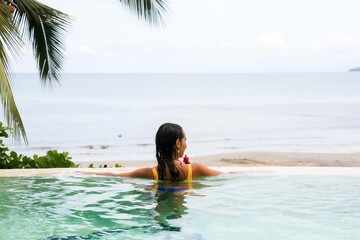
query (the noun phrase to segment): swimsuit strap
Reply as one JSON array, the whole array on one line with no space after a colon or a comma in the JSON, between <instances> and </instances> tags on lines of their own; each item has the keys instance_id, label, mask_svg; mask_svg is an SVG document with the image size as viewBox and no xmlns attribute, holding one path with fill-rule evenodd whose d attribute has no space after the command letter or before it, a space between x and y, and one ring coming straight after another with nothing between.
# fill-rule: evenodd
<instances>
[{"instance_id":1,"label":"swimsuit strap","mask_svg":"<svg viewBox=\"0 0 360 240\"><path fill-rule=\"evenodd\" d=\"M189 181L193 180L192 179L192 165L190 164L186 165L188 166L188 175L186 180ZM158 173L156 167L153 167L152 170L154 177L155 180L159 180L158 175Z\"/></svg>"},{"instance_id":2,"label":"swimsuit strap","mask_svg":"<svg viewBox=\"0 0 360 240\"><path fill-rule=\"evenodd\" d=\"M187 165L188 167L188 175L187 180L190 181L192 180L192 167L191 163Z\"/></svg>"},{"instance_id":3,"label":"swimsuit strap","mask_svg":"<svg viewBox=\"0 0 360 240\"><path fill-rule=\"evenodd\" d=\"M158 180L158 178L159 180L157 171L156 167L153 167L152 170L154 177L155 180Z\"/></svg>"}]
</instances>

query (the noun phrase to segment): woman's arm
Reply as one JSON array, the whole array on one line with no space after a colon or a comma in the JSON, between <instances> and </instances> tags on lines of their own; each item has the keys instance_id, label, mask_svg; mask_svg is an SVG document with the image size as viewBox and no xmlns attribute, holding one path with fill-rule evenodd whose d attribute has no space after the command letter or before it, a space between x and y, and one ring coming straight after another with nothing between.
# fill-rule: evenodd
<instances>
[{"instance_id":1,"label":"woman's arm","mask_svg":"<svg viewBox=\"0 0 360 240\"><path fill-rule=\"evenodd\" d=\"M80 172L83 174L92 175L96 175L113 176L118 176L136 178L146 178L153 179L152 169L150 168L140 168L133 171L120 173L110 172Z\"/></svg>"},{"instance_id":2,"label":"woman's arm","mask_svg":"<svg viewBox=\"0 0 360 240\"><path fill-rule=\"evenodd\" d=\"M120 176L126 177L139 178L144 178L153 179L154 177L152 172L152 168L140 168L130 172L120 173Z\"/></svg>"}]
</instances>

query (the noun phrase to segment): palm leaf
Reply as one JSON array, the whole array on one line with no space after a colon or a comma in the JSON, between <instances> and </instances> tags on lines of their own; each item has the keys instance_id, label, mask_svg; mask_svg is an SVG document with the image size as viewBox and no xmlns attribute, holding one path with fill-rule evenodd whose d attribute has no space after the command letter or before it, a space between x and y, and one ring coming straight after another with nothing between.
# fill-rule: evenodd
<instances>
[{"instance_id":1,"label":"palm leaf","mask_svg":"<svg viewBox=\"0 0 360 240\"><path fill-rule=\"evenodd\" d=\"M8 55L16 56L17 53L20 52L20 47L22 43L18 32L12 20L12 17L8 10L6 5L2 1L0 4L0 92L1 100L4 110L7 125L13 129L12 133L15 137L15 138L19 139L20 134L22 135L25 143L27 144L27 139L25 129L20 116L19 112L15 103L9 80L10 70L9 72Z\"/></svg>"},{"instance_id":2,"label":"palm leaf","mask_svg":"<svg viewBox=\"0 0 360 240\"><path fill-rule=\"evenodd\" d=\"M1 99L5 114L7 125L13 130L12 133L14 135L15 139L19 139L21 134L26 145L28 142L25 129L14 99L9 80L7 71L1 58L0 59L0 86L1 90L0 91Z\"/></svg>"},{"instance_id":3,"label":"palm leaf","mask_svg":"<svg viewBox=\"0 0 360 240\"><path fill-rule=\"evenodd\" d=\"M153 25L159 25L164 26L164 22L163 15L167 13L167 11L168 7L167 0L119 0L120 2L128 7L137 14L140 19L143 19Z\"/></svg>"},{"instance_id":4,"label":"palm leaf","mask_svg":"<svg viewBox=\"0 0 360 240\"><path fill-rule=\"evenodd\" d=\"M64 32L66 31L66 27L70 24L70 16L57 10L47 6L35 0L13 0L17 7L17 9L14 13L14 21L22 36L27 34L29 39L32 43L35 58L37 61L37 65L41 78L45 84L48 83L50 84L59 80L63 61L64 59Z\"/></svg>"}]
</instances>

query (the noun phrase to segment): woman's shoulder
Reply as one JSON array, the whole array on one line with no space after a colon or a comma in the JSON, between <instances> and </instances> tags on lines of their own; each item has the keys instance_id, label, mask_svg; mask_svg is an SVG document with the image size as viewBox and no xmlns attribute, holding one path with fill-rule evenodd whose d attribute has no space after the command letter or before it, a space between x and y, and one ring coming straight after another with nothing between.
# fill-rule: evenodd
<instances>
[{"instance_id":1,"label":"woman's shoulder","mask_svg":"<svg viewBox=\"0 0 360 240\"><path fill-rule=\"evenodd\" d=\"M221 174L221 172L207 167L202 164L198 163L191 163L192 167L192 172L193 178L204 176L215 176Z\"/></svg>"}]
</instances>

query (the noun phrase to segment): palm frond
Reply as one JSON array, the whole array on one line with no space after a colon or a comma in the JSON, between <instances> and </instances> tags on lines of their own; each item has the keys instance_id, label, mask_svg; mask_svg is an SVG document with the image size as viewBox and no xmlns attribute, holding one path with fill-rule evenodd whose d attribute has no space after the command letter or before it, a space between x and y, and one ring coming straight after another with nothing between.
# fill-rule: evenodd
<instances>
[{"instance_id":1,"label":"palm frond","mask_svg":"<svg viewBox=\"0 0 360 240\"><path fill-rule=\"evenodd\" d=\"M13 129L12 132L16 139L19 139L21 133L25 143L27 144L27 139L25 129L15 102L11 88L9 78L10 73L9 69L8 58L9 54L15 54L20 52L20 47L22 43L18 32L12 20L11 14L9 12L6 5L2 1L0 4L0 94L1 100L3 107L7 125Z\"/></svg>"},{"instance_id":2,"label":"palm frond","mask_svg":"<svg viewBox=\"0 0 360 240\"><path fill-rule=\"evenodd\" d=\"M7 125L13 130L12 133L14 135L15 139L20 139L20 133L26 145L28 142L25 129L14 99L9 80L8 75L5 69L5 67L0 57L0 86L1 90L0 91L1 99L4 110Z\"/></svg>"},{"instance_id":3,"label":"palm frond","mask_svg":"<svg viewBox=\"0 0 360 240\"><path fill-rule=\"evenodd\" d=\"M7 7L4 2L0 2L0 39L1 43L0 48L0 58L1 58L6 69L6 70L10 69L8 67L8 54L11 54L13 56L18 56L18 55L21 51L21 46L23 42L22 41L20 37L16 27L13 22L12 17Z\"/></svg>"},{"instance_id":4,"label":"palm frond","mask_svg":"<svg viewBox=\"0 0 360 240\"><path fill-rule=\"evenodd\" d=\"M37 65L41 78L45 84L48 83L50 84L59 80L63 61L64 59L64 34L70 23L70 16L41 3L35 0L13 0L17 7L16 11L14 13L14 21L22 36L27 34L29 39L32 43L35 58L37 61Z\"/></svg>"},{"instance_id":5,"label":"palm frond","mask_svg":"<svg viewBox=\"0 0 360 240\"><path fill-rule=\"evenodd\" d=\"M119 0L120 2L128 7L138 15L138 18L143 19L153 25L159 25L164 26L165 24L163 16L165 16L168 10L168 5L167 0Z\"/></svg>"}]
</instances>

